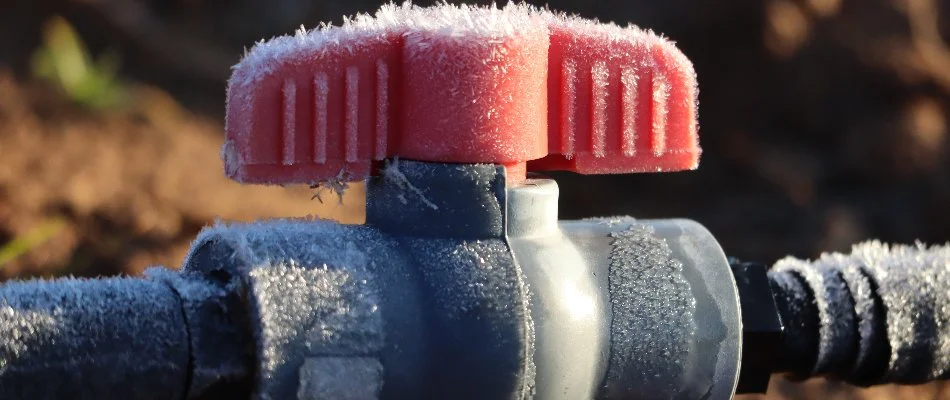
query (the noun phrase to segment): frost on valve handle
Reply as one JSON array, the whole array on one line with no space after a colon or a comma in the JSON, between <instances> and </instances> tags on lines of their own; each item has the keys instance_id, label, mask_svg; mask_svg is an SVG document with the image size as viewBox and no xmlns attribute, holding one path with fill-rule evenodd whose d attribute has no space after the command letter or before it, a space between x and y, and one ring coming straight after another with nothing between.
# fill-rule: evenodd
<instances>
[{"instance_id":1,"label":"frost on valve handle","mask_svg":"<svg viewBox=\"0 0 950 400\"><path fill-rule=\"evenodd\" d=\"M313 218L212 225L200 233L179 271L153 267L143 277L12 282L0 286L0 399L417 399L729 399L737 392L764 391L771 372L786 371L800 377L825 374L868 383L942 377L945 358L931 357L931 368L907 370L896 358L937 349L928 341L891 334L892 315L911 318L887 291L885 266L862 274L817 273L804 261L769 272L761 265L728 261L714 237L703 226L688 220L637 220L627 217L558 221L558 185L534 171L565 170L588 174L671 171L697 168L696 77L688 60L671 43L647 31L597 23L523 5L489 8L443 5L428 8L386 5L375 14L257 44L235 68L228 89L226 140L222 151L226 174L239 182L265 184L319 183L341 190L349 180L367 181L366 224L350 226ZM860 335L845 335L851 326L826 322L864 306L850 321L861 326ZM875 293L838 290L830 301L820 289L855 283ZM843 349L860 348L866 356L855 362Z\"/></svg>"}]
</instances>

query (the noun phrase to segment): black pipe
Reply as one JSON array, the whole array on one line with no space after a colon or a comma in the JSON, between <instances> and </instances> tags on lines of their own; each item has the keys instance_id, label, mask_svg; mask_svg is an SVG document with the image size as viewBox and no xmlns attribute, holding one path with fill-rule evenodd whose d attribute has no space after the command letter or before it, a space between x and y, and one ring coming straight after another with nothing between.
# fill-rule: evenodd
<instances>
[{"instance_id":1,"label":"black pipe","mask_svg":"<svg viewBox=\"0 0 950 400\"><path fill-rule=\"evenodd\" d=\"M86 279L67 278L49 281L37 280L0 284L0 399L183 399L187 392L189 350L187 329L180 298L170 286L160 281L128 278Z\"/></svg>"},{"instance_id":2,"label":"black pipe","mask_svg":"<svg viewBox=\"0 0 950 400\"><path fill-rule=\"evenodd\" d=\"M776 371L789 373L792 378L802 379L814 376L825 376L863 386L891 383L912 384L950 378L950 246L889 246L874 241L854 246L851 254L825 254L814 262L788 258L779 261L768 274L779 315L786 330Z\"/></svg>"},{"instance_id":3,"label":"black pipe","mask_svg":"<svg viewBox=\"0 0 950 400\"><path fill-rule=\"evenodd\" d=\"M225 290L223 282L213 282L199 276L183 274L153 267L144 278L63 279L51 280L10 281L0 286L0 399L112 399L173 400L207 398L248 398L251 390L252 348L249 329L239 316L244 314L235 290Z\"/></svg>"}]
</instances>

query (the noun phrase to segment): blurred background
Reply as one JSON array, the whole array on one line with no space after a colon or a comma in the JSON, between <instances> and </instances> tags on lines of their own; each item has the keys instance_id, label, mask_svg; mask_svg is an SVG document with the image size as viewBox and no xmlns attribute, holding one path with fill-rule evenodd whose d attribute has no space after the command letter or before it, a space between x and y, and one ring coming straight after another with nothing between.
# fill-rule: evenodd
<instances>
[{"instance_id":1,"label":"blurred background","mask_svg":"<svg viewBox=\"0 0 950 400\"><path fill-rule=\"evenodd\" d=\"M823 250L847 250L852 243L871 237L893 242L944 242L950 240L950 0L633 0L613 1L551 0L550 8L602 20L651 28L675 40L694 63L700 79L702 164L699 171L675 174L583 177L566 174L556 176L562 187L562 214L565 219L622 213L639 217L690 217L707 225L731 256L770 263L783 256L815 257ZM247 187L226 180L218 154L223 135L225 88L230 68L255 41L356 13L374 11L380 3L366 0L1 0L0 5L0 280L41 276L135 274L154 264L177 266L198 230L217 219L232 220L311 215L359 223L363 217L363 190L358 184L342 199L313 200L309 188ZM950 387L944 384L857 389L820 380L794 383L775 377L768 399L950 399Z\"/></svg>"}]
</instances>

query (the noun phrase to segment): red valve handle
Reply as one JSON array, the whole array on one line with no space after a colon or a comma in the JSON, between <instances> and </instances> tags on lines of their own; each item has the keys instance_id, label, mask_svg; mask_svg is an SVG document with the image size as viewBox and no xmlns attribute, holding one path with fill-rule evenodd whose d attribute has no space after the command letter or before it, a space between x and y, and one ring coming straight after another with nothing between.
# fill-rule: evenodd
<instances>
[{"instance_id":1,"label":"red valve handle","mask_svg":"<svg viewBox=\"0 0 950 400\"><path fill-rule=\"evenodd\" d=\"M226 140L223 152L228 176L241 182L282 184L365 178L371 173L373 162L391 157L438 162L506 164L516 176L519 170L566 170L591 174L685 170L697 167L699 155L696 109L696 79L690 62L671 42L645 31L558 15L526 6L510 5L502 9L444 5L427 8L385 5L374 17L360 16L341 27L329 27L257 44L235 68L228 89Z\"/></svg>"}]
</instances>

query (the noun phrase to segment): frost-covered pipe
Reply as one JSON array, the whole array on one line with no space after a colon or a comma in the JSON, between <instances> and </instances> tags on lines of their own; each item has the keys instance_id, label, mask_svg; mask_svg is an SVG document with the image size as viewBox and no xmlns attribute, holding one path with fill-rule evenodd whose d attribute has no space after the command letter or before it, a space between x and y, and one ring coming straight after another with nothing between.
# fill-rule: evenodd
<instances>
[{"instance_id":1,"label":"frost-covered pipe","mask_svg":"<svg viewBox=\"0 0 950 400\"><path fill-rule=\"evenodd\" d=\"M586 399L730 398L734 394L740 359L741 326L736 286L723 251L705 227L687 220L640 221L625 217L567 221L557 220L557 185L551 180L535 178L507 185L505 167L488 164L444 164L402 161L367 182L367 224L353 225L306 219L218 225L201 232L179 272L153 268L144 278L11 282L0 287L0 398L177 399L220 398L297 399ZM230 395L210 396L230 388Z\"/></svg>"},{"instance_id":2,"label":"frost-covered pipe","mask_svg":"<svg viewBox=\"0 0 950 400\"><path fill-rule=\"evenodd\" d=\"M180 271L150 269L144 278L10 282L0 286L0 399L70 398L109 399L290 398L466 398L603 399L626 398L731 398L739 375L740 392L764 390L771 370L786 371L800 377L827 375L857 383L917 382L948 377L950 343L947 247L888 247L874 242L857 246L851 255L827 255L814 262L784 259L767 274L763 265L729 264L714 237L697 223L683 220L634 220L626 217L567 221L557 220L557 184L537 177L508 185L504 168L489 164L446 164L395 160L367 184L367 224L353 225L306 219L218 225L201 232ZM780 340L779 316L785 327L784 341ZM779 353L778 368L768 356Z\"/></svg>"},{"instance_id":3,"label":"frost-covered pipe","mask_svg":"<svg viewBox=\"0 0 950 400\"><path fill-rule=\"evenodd\" d=\"M179 299L170 286L159 281L124 278L12 282L0 286L0 397L14 399L41 398L70 398L82 393L85 398L114 398L114 394L121 393L130 398L153 399L180 399L186 391L187 369L189 354L185 318Z\"/></svg>"},{"instance_id":4,"label":"frost-covered pipe","mask_svg":"<svg viewBox=\"0 0 950 400\"><path fill-rule=\"evenodd\" d=\"M65 279L10 282L0 285L0 399L179 399L247 392L248 388L240 383L251 371L246 349L248 336L237 322L242 320L235 312L233 295L209 280L156 268L148 271L146 278Z\"/></svg>"},{"instance_id":5,"label":"frost-covered pipe","mask_svg":"<svg viewBox=\"0 0 950 400\"><path fill-rule=\"evenodd\" d=\"M873 241L854 246L850 254L827 253L812 262L789 257L777 262L769 273L770 282L785 330L779 369L801 378L820 375L830 376L861 385L889 383L918 383L950 377L950 246L888 245Z\"/></svg>"}]
</instances>

